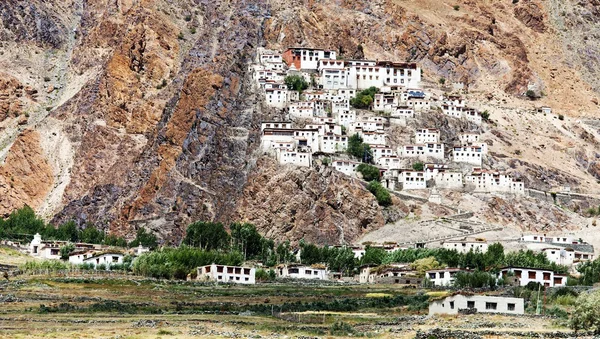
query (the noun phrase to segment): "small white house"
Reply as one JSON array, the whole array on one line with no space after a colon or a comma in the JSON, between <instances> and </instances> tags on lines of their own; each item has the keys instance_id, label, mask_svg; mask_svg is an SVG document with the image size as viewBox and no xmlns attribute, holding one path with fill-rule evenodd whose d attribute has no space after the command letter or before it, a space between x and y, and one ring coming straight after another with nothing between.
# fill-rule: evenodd
<instances>
[{"instance_id":1,"label":"small white house","mask_svg":"<svg viewBox=\"0 0 600 339\"><path fill-rule=\"evenodd\" d=\"M357 167L362 163L348 160L334 160L332 163L333 168L349 176L355 176L356 172L355 171Z\"/></svg>"},{"instance_id":2,"label":"small white house","mask_svg":"<svg viewBox=\"0 0 600 339\"><path fill-rule=\"evenodd\" d=\"M437 129L426 128L422 129L417 129L415 135L415 140L416 144L437 143L439 143L440 139L440 131Z\"/></svg>"},{"instance_id":3,"label":"small white house","mask_svg":"<svg viewBox=\"0 0 600 339\"><path fill-rule=\"evenodd\" d=\"M277 269L278 276L284 278L306 279L317 280L329 280L327 268L315 265L311 266L299 265L289 264L291 265L283 265Z\"/></svg>"},{"instance_id":4,"label":"small white house","mask_svg":"<svg viewBox=\"0 0 600 339\"><path fill-rule=\"evenodd\" d=\"M122 264L124 256L122 253L112 252L103 252L105 253L96 254L83 260L83 264L92 264L96 269L100 265L105 265L107 271L112 266L118 264Z\"/></svg>"},{"instance_id":5,"label":"small white house","mask_svg":"<svg viewBox=\"0 0 600 339\"><path fill-rule=\"evenodd\" d=\"M289 164L297 166L306 167L312 167L312 154L309 152L296 151L285 149L278 148L276 154L278 162L282 165L286 165Z\"/></svg>"},{"instance_id":6,"label":"small white house","mask_svg":"<svg viewBox=\"0 0 600 339\"><path fill-rule=\"evenodd\" d=\"M470 239L466 238L461 240L448 240L443 242L443 248L457 251L460 253L467 253L471 251L484 253L487 252L488 246L488 242L484 239L478 238Z\"/></svg>"},{"instance_id":7,"label":"small white house","mask_svg":"<svg viewBox=\"0 0 600 339\"><path fill-rule=\"evenodd\" d=\"M399 180L402 185L402 190L407 190L426 189L425 173L421 171L415 171L407 170L401 172Z\"/></svg>"},{"instance_id":8,"label":"small white house","mask_svg":"<svg viewBox=\"0 0 600 339\"><path fill-rule=\"evenodd\" d=\"M549 261L561 265L572 265L575 259L575 251L571 248L563 248L554 247L550 248L546 248L542 249Z\"/></svg>"},{"instance_id":9,"label":"small white house","mask_svg":"<svg viewBox=\"0 0 600 339\"><path fill-rule=\"evenodd\" d=\"M509 273L514 274L514 278L517 284L521 286L525 286L531 282L536 282L541 284L546 287L555 287L566 286L567 276L554 273L552 270L530 268L518 267L505 267L500 270L499 278L507 277Z\"/></svg>"},{"instance_id":10,"label":"small white house","mask_svg":"<svg viewBox=\"0 0 600 339\"><path fill-rule=\"evenodd\" d=\"M454 282L455 275L460 272L467 272L469 271L458 268L445 268L443 269L426 271L426 278L433 283L434 286L452 286Z\"/></svg>"},{"instance_id":11,"label":"small white house","mask_svg":"<svg viewBox=\"0 0 600 339\"><path fill-rule=\"evenodd\" d=\"M209 281L225 283L250 284L255 284L255 268L223 265L218 265L213 263L212 265L208 265L197 268L197 280L202 281Z\"/></svg>"},{"instance_id":12,"label":"small white house","mask_svg":"<svg viewBox=\"0 0 600 339\"><path fill-rule=\"evenodd\" d=\"M85 259L87 259L93 257L99 251L87 250L85 250L81 251L75 251L69 254L69 263L71 263L77 265L83 264Z\"/></svg>"},{"instance_id":13,"label":"small white house","mask_svg":"<svg viewBox=\"0 0 600 339\"><path fill-rule=\"evenodd\" d=\"M429 306L429 315L442 314L458 314L460 310L476 309L477 312L486 313L524 314L524 299L520 298L484 296L477 296L479 295L467 296L458 294L458 295L449 296L442 300L432 301Z\"/></svg>"},{"instance_id":14,"label":"small white house","mask_svg":"<svg viewBox=\"0 0 600 339\"><path fill-rule=\"evenodd\" d=\"M462 162L478 166L480 167L482 163L483 156L483 152L481 147L477 146L461 146L459 147L455 146L452 153L454 162Z\"/></svg>"}]
</instances>

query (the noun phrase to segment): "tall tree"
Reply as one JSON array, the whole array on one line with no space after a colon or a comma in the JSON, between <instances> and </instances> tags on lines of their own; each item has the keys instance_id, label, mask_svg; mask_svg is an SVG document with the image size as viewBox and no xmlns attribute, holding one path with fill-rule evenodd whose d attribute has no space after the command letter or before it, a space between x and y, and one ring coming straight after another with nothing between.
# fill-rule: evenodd
<instances>
[{"instance_id":1,"label":"tall tree","mask_svg":"<svg viewBox=\"0 0 600 339\"><path fill-rule=\"evenodd\" d=\"M184 238L183 243L190 246L197 247L207 250L225 250L229 248L230 238L222 223L207 222L199 221L189 225L187 229L185 238Z\"/></svg>"}]
</instances>

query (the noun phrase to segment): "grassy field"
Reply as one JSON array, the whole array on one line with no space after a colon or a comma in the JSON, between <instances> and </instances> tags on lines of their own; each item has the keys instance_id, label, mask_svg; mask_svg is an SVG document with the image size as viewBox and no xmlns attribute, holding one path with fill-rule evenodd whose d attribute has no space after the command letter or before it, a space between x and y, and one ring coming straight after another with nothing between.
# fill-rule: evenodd
<instances>
[{"instance_id":1,"label":"grassy field","mask_svg":"<svg viewBox=\"0 0 600 339\"><path fill-rule=\"evenodd\" d=\"M0 338L28 338L32 337L55 338L188 338L217 337L278 338L304 336L332 337L361 336L387 338L414 338L417 330L426 330L437 327L477 331L491 328L512 331L528 330L545 332L560 329L555 320L539 318L533 319L481 314L457 317L427 317L427 291L400 288L396 286L336 285L307 285L299 283L265 284L250 286L211 285L186 282L157 281L128 276L117 276L109 278L85 276L73 277L18 276L0 284Z\"/></svg>"},{"instance_id":2,"label":"grassy field","mask_svg":"<svg viewBox=\"0 0 600 339\"><path fill-rule=\"evenodd\" d=\"M561 320L545 318L528 318L478 314L465 316L428 317L428 300L445 296L447 292L431 291L418 288L406 288L396 285L353 285L298 282L291 281L247 286L204 284L192 282L155 280L120 274L107 276L88 272L72 273L67 276L22 274L0 281L0 338L205 338L212 337L237 338L355 337L359 336L382 338L414 338L418 330L425 331L436 328L477 332L490 329L506 331L509 335L515 331L569 331L561 326ZM0 253L0 263L23 264L28 258L8 250ZM570 304L571 300L561 298L562 304Z\"/></svg>"}]
</instances>

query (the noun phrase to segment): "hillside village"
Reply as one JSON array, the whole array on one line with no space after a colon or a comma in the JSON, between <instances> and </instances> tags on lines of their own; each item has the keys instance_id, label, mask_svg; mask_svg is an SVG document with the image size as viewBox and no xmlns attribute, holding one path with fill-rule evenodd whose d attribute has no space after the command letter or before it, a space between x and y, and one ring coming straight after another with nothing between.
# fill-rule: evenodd
<instances>
[{"instance_id":1,"label":"hillside village","mask_svg":"<svg viewBox=\"0 0 600 339\"><path fill-rule=\"evenodd\" d=\"M438 97L420 88L421 70L416 64L387 61L359 60L337 60L335 51L309 48L289 48L284 53L263 49L259 49L256 62L251 68L258 88L264 93L265 104L278 112L283 119L279 121L263 121L261 126L262 138L261 145L263 152L272 155L281 165L312 166L317 162L327 164L349 176L361 176L356 170L361 163L370 163L378 168L382 185L388 189L400 191L442 189L511 195L524 195L526 189L522 181L503 171L493 168L483 168L483 161L490 148L481 139L479 131L488 114L469 107L465 99L458 95L442 95ZM446 116L471 122L476 127L474 131L462 131L454 144L443 144L440 130L425 125L415 130L410 144L393 147L389 142L388 129L395 125L404 126L417 115L426 114L432 111L442 112ZM358 136L360 141L368 146L361 159L350 157L346 154L352 136ZM352 100L363 95L364 91L374 91L371 100L360 109L353 107ZM309 86L306 90L290 88L284 81L291 77L300 77ZM440 196L434 191L429 201L441 203Z\"/></svg>"}]
</instances>

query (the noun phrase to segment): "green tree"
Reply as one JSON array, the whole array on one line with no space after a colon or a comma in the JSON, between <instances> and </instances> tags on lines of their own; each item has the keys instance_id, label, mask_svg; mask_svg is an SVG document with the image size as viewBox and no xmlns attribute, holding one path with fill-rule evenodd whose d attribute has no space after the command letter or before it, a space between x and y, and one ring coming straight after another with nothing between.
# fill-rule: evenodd
<instances>
[{"instance_id":1,"label":"green tree","mask_svg":"<svg viewBox=\"0 0 600 339\"><path fill-rule=\"evenodd\" d=\"M412 263L411 264L411 268L417 271L419 275L420 276L424 276L426 271L435 269L442 268L442 265L435 259L436 258L432 256L430 257L424 258L416 260Z\"/></svg>"},{"instance_id":2,"label":"green tree","mask_svg":"<svg viewBox=\"0 0 600 339\"><path fill-rule=\"evenodd\" d=\"M533 100L537 98L537 97L536 93L532 90L527 90L526 93L526 95L528 98Z\"/></svg>"},{"instance_id":3,"label":"green tree","mask_svg":"<svg viewBox=\"0 0 600 339\"><path fill-rule=\"evenodd\" d=\"M386 257L387 253L383 248L377 247L373 247L366 245L365 252L360 261L361 265L369 265L367 264L376 265L381 265Z\"/></svg>"},{"instance_id":4,"label":"green tree","mask_svg":"<svg viewBox=\"0 0 600 339\"><path fill-rule=\"evenodd\" d=\"M276 249L277 263L286 263L291 262L294 260L294 256L290 249L290 245L289 241L284 241L286 242L279 243Z\"/></svg>"},{"instance_id":5,"label":"green tree","mask_svg":"<svg viewBox=\"0 0 600 339\"><path fill-rule=\"evenodd\" d=\"M454 286L460 288L494 288L496 285L496 277L488 272L477 271L473 272L460 272L456 273L454 281Z\"/></svg>"},{"instance_id":6,"label":"green tree","mask_svg":"<svg viewBox=\"0 0 600 339\"><path fill-rule=\"evenodd\" d=\"M122 237L118 237L114 235L110 234L112 235L107 235L104 239L103 243L108 246L127 247L127 241Z\"/></svg>"},{"instance_id":7,"label":"green tree","mask_svg":"<svg viewBox=\"0 0 600 339\"><path fill-rule=\"evenodd\" d=\"M589 293L582 293L577 299L575 309L570 320L570 327L575 331L584 330L593 331L595 335L600 335L600 291L597 290Z\"/></svg>"},{"instance_id":8,"label":"green tree","mask_svg":"<svg viewBox=\"0 0 600 339\"><path fill-rule=\"evenodd\" d=\"M309 243L305 243L302 239L300 242L300 258L302 264L310 265L323 262L321 255L321 251L316 245Z\"/></svg>"},{"instance_id":9,"label":"green tree","mask_svg":"<svg viewBox=\"0 0 600 339\"><path fill-rule=\"evenodd\" d=\"M229 248L230 241L230 237L221 223L207 222L199 221L189 225L186 232L186 235L183 241L184 244L194 247L198 247L207 250L225 250Z\"/></svg>"},{"instance_id":10,"label":"green tree","mask_svg":"<svg viewBox=\"0 0 600 339\"><path fill-rule=\"evenodd\" d=\"M297 91L301 93L304 90L308 88L308 84L306 80L302 76L298 75L290 75L285 77L284 82L288 88Z\"/></svg>"},{"instance_id":11,"label":"green tree","mask_svg":"<svg viewBox=\"0 0 600 339\"><path fill-rule=\"evenodd\" d=\"M145 228L141 227L143 228L139 228L136 234L136 238L129 244L129 247L136 247L140 245L140 244L145 247L148 247L152 249L156 248L158 244L157 239L155 235L151 233L146 231Z\"/></svg>"},{"instance_id":12,"label":"green tree","mask_svg":"<svg viewBox=\"0 0 600 339\"><path fill-rule=\"evenodd\" d=\"M68 260L69 258L70 253L74 251L75 250L75 246L71 243L68 243L60 248L60 255L62 260Z\"/></svg>"},{"instance_id":13,"label":"green tree","mask_svg":"<svg viewBox=\"0 0 600 339\"><path fill-rule=\"evenodd\" d=\"M359 159L361 159L365 162L370 162L372 158L372 152L369 145L364 143L362 138L357 134L353 134L348 140L348 144L347 153Z\"/></svg>"},{"instance_id":14,"label":"green tree","mask_svg":"<svg viewBox=\"0 0 600 339\"><path fill-rule=\"evenodd\" d=\"M357 166L356 171L362 174L363 179L366 181L379 181L380 177L380 173L378 168L374 166L368 164L364 164L364 163Z\"/></svg>"},{"instance_id":15,"label":"green tree","mask_svg":"<svg viewBox=\"0 0 600 339\"><path fill-rule=\"evenodd\" d=\"M379 205L384 206L388 206L392 204L392 201L391 196L388 190L384 187L377 181L371 181L367 187L368 190L373 194L374 194L377 200Z\"/></svg>"},{"instance_id":16,"label":"green tree","mask_svg":"<svg viewBox=\"0 0 600 339\"><path fill-rule=\"evenodd\" d=\"M486 110L484 110L481 114L481 116L484 121L488 121L490 116L490 113Z\"/></svg>"},{"instance_id":17,"label":"green tree","mask_svg":"<svg viewBox=\"0 0 600 339\"><path fill-rule=\"evenodd\" d=\"M70 221L61 225L60 225L57 231L57 237L62 240L74 242L78 242L79 240L79 231L74 221Z\"/></svg>"},{"instance_id":18,"label":"green tree","mask_svg":"<svg viewBox=\"0 0 600 339\"><path fill-rule=\"evenodd\" d=\"M350 99L350 103L353 107L361 109L366 109L370 108L371 104L372 104L374 99L374 95L379 92L379 89L375 87L371 87L357 93L355 97Z\"/></svg>"},{"instance_id":19,"label":"green tree","mask_svg":"<svg viewBox=\"0 0 600 339\"><path fill-rule=\"evenodd\" d=\"M102 244L104 240L105 236L105 233L95 228L93 224L88 223L83 231L81 231L80 236L80 241L86 243L98 244Z\"/></svg>"},{"instance_id":20,"label":"green tree","mask_svg":"<svg viewBox=\"0 0 600 339\"><path fill-rule=\"evenodd\" d=\"M261 254L264 254L264 238L257 232L255 225L248 223L232 223L230 226L232 248L244 254L244 258L247 259L254 258Z\"/></svg>"}]
</instances>

